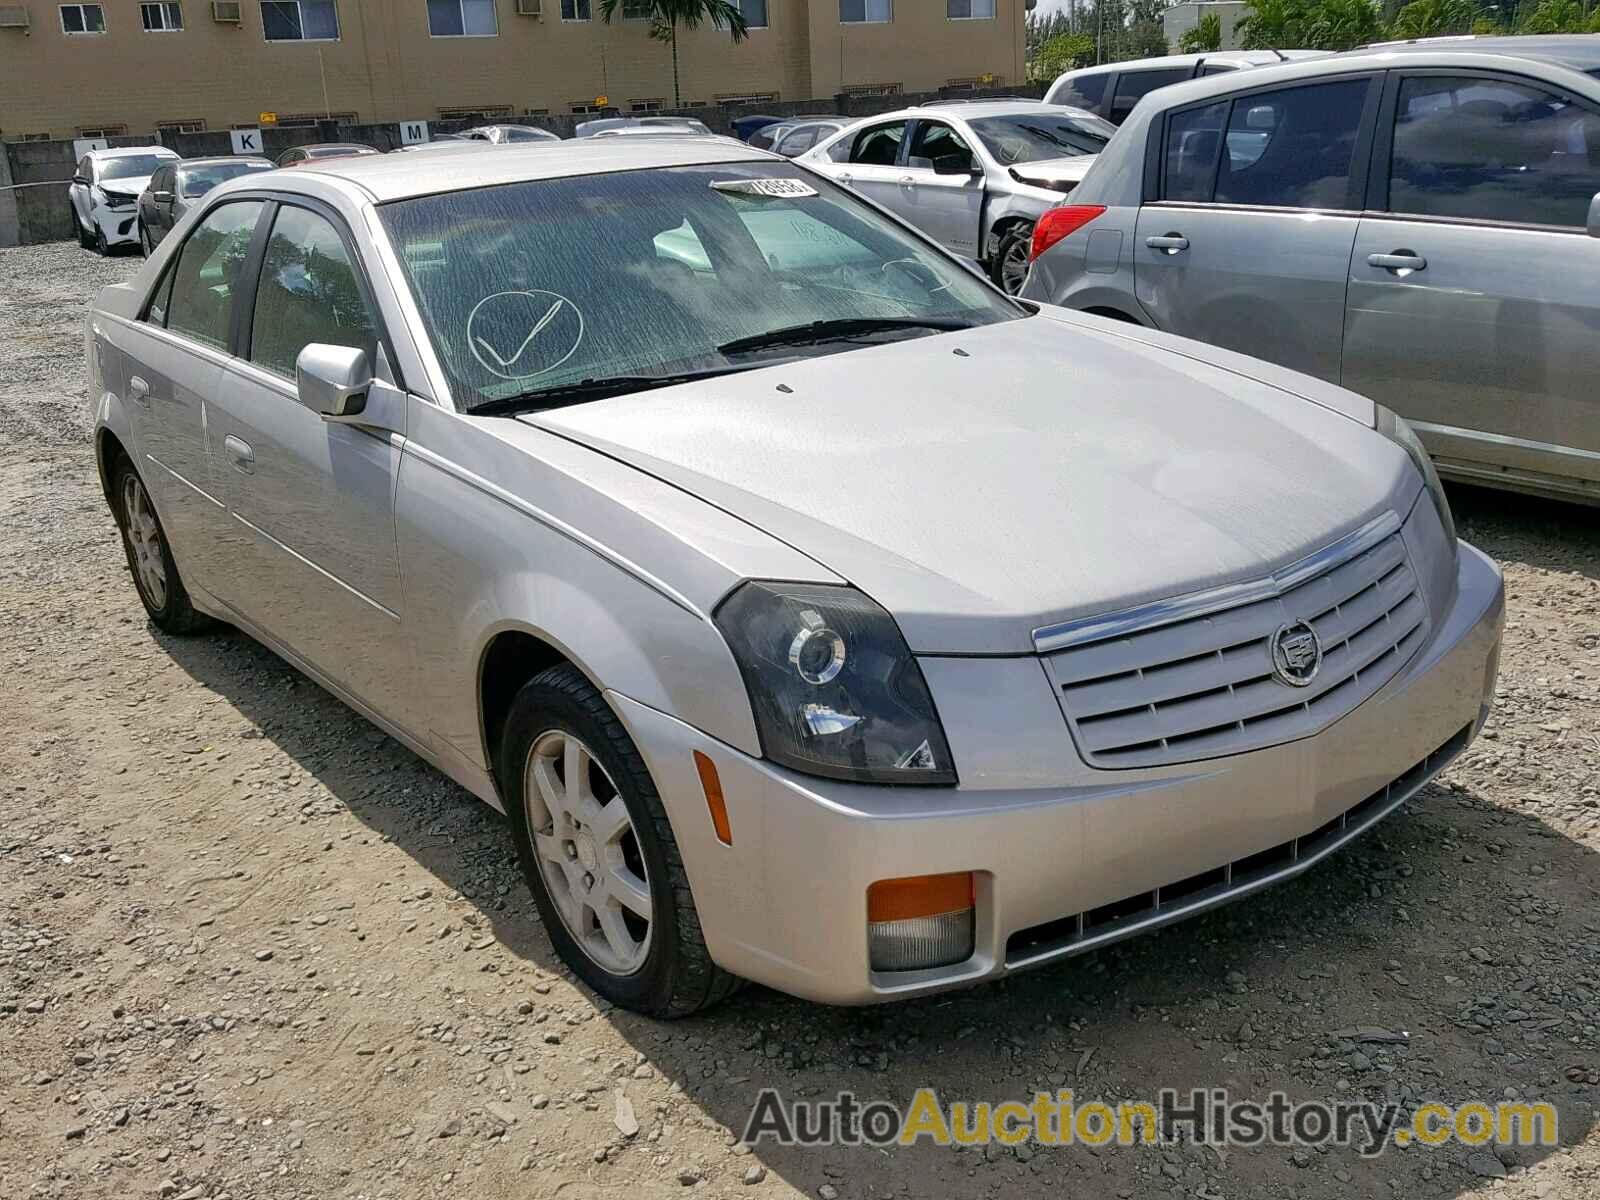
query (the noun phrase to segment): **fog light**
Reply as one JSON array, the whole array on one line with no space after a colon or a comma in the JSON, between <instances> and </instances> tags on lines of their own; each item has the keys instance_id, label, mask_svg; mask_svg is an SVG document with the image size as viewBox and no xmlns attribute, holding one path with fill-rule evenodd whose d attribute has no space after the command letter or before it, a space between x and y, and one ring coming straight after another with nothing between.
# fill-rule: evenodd
<instances>
[{"instance_id":1,"label":"fog light","mask_svg":"<svg viewBox=\"0 0 1600 1200\"><path fill-rule=\"evenodd\" d=\"M911 877L876 882L868 889L868 941L870 969L877 971L907 971L950 965L972 957L975 941L974 877L970 872Z\"/></svg>"}]
</instances>

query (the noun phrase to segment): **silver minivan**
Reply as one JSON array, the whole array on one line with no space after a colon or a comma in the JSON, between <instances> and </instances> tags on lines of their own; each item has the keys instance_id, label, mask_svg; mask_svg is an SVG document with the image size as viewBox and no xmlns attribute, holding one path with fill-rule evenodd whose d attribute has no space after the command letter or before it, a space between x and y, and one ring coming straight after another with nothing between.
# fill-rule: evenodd
<instances>
[{"instance_id":1,"label":"silver minivan","mask_svg":"<svg viewBox=\"0 0 1600 1200\"><path fill-rule=\"evenodd\" d=\"M1600 37L1464 39L1392 46L1172 86L1140 104L1070 199L1038 223L1024 296L1139 323L1264 358L1361 392L1407 417L1448 477L1564 498L1600 502L1600 390L1593 381L1600 323Z\"/></svg>"}]
</instances>

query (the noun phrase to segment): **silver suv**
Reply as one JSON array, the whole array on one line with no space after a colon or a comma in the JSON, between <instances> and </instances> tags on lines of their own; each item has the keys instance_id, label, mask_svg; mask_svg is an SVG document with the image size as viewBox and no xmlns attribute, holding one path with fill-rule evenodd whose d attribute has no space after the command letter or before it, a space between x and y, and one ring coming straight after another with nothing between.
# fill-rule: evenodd
<instances>
[{"instance_id":1,"label":"silver suv","mask_svg":"<svg viewBox=\"0 0 1600 1200\"><path fill-rule=\"evenodd\" d=\"M1480 483L1572 499L1600 501L1600 394L1592 380L1600 315L1600 37L1463 39L1392 46L1172 86L1140 104L1070 199L1039 222L1025 297L1129 320L1265 358L1361 392L1403 414L1418 430L1445 475Z\"/></svg>"}]
</instances>

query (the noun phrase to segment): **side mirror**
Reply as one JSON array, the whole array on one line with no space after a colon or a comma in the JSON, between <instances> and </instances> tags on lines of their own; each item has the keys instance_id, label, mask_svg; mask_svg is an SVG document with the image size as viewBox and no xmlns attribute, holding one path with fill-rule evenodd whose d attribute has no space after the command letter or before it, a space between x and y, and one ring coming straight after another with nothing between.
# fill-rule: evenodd
<instances>
[{"instance_id":1,"label":"side mirror","mask_svg":"<svg viewBox=\"0 0 1600 1200\"><path fill-rule=\"evenodd\" d=\"M90 182L85 176L80 173L73 176L71 182L75 184L86 185Z\"/></svg>"},{"instance_id":2,"label":"side mirror","mask_svg":"<svg viewBox=\"0 0 1600 1200\"><path fill-rule=\"evenodd\" d=\"M172 191L163 190L151 192L153 201L159 204L167 204L173 202L174 194Z\"/></svg>"},{"instance_id":3,"label":"side mirror","mask_svg":"<svg viewBox=\"0 0 1600 1200\"><path fill-rule=\"evenodd\" d=\"M364 410L368 392L373 383L373 373L367 352L362 348L313 343L303 347L296 361L297 395L302 404L330 421L358 416Z\"/></svg>"},{"instance_id":4,"label":"side mirror","mask_svg":"<svg viewBox=\"0 0 1600 1200\"><path fill-rule=\"evenodd\" d=\"M1587 231L1590 236L1600 238L1600 194L1596 194L1592 199L1588 212L1587 221Z\"/></svg>"},{"instance_id":5,"label":"side mirror","mask_svg":"<svg viewBox=\"0 0 1600 1200\"><path fill-rule=\"evenodd\" d=\"M961 175L972 177L982 175L982 168L967 156L958 154L941 156L933 160L932 164L935 174L949 176Z\"/></svg>"}]
</instances>

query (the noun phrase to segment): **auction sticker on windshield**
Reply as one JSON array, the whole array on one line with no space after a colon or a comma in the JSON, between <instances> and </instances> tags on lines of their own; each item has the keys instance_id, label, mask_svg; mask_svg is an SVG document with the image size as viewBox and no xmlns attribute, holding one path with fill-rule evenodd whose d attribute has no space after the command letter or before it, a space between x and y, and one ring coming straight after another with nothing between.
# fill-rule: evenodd
<instances>
[{"instance_id":1,"label":"auction sticker on windshield","mask_svg":"<svg viewBox=\"0 0 1600 1200\"><path fill-rule=\"evenodd\" d=\"M741 179L714 181L709 186L719 191L772 198L792 198L817 197L819 192L801 180L789 178L767 178L763 179Z\"/></svg>"}]
</instances>

